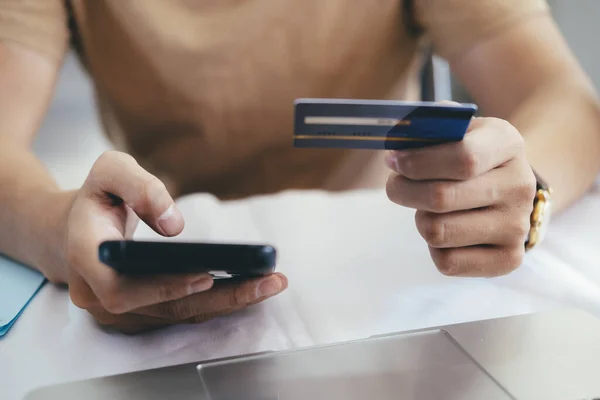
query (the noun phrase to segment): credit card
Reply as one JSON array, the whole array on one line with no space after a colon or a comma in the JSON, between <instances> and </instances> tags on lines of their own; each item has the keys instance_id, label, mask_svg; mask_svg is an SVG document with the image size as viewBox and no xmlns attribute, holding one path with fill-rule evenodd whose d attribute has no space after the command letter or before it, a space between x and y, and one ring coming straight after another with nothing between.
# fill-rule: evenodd
<instances>
[{"instance_id":1,"label":"credit card","mask_svg":"<svg viewBox=\"0 0 600 400\"><path fill-rule=\"evenodd\" d=\"M386 150L398 150L428 146L448 142L454 142L462 140L474 115L478 111L475 104L447 105L431 102L412 102L388 100L320 99L295 99L294 146L300 148L332 148Z\"/></svg>"}]
</instances>

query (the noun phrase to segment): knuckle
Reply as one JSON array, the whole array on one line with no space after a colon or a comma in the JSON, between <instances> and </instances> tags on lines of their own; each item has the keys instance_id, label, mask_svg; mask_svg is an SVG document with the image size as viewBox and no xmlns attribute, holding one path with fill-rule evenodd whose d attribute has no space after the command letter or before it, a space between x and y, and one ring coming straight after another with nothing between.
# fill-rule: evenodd
<instances>
[{"instance_id":1,"label":"knuckle","mask_svg":"<svg viewBox=\"0 0 600 400\"><path fill-rule=\"evenodd\" d=\"M92 171L95 171L100 167L105 164L112 162L114 159L116 151L112 150L102 152L99 157L96 160L92 167Z\"/></svg>"},{"instance_id":2,"label":"knuckle","mask_svg":"<svg viewBox=\"0 0 600 400\"><path fill-rule=\"evenodd\" d=\"M455 252L451 251L443 251L438 254L438 257L436 257L435 264L438 270L442 275L449 276L456 276L459 272L461 263Z\"/></svg>"},{"instance_id":3,"label":"knuckle","mask_svg":"<svg viewBox=\"0 0 600 400\"><path fill-rule=\"evenodd\" d=\"M114 150L109 150L104 152L97 158L89 172L86 182L93 185L100 185L107 181L111 177L107 173L115 164L134 165L138 164L137 163L132 155Z\"/></svg>"},{"instance_id":4,"label":"knuckle","mask_svg":"<svg viewBox=\"0 0 600 400\"><path fill-rule=\"evenodd\" d=\"M252 289L246 285L241 285L231 289L228 299L228 307L233 308L244 305L248 302L246 292Z\"/></svg>"},{"instance_id":5,"label":"knuckle","mask_svg":"<svg viewBox=\"0 0 600 400\"><path fill-rule=\"evenodd\" d=\"M401 189L399 190L400 181L398 176L392 175L387 179L386 185L386 194L389 200L397 204L402 205Z\"/></svg>"},{"instance_id":6,"label":"knuckle","mask_svg":"<svg viewBox=\"0 0 600 400\"><path fill-rule=\"evenodd\" d=\"M527 178L523 179L520 183L516 185L513 196L518 201L533 206L533 202L536 192L536 182L535 178L532 173L528 174Z\"/></svg>"},{"instance_id":7,"label":"knuckle","mask_svg":"<svg viewBox=\"0 0 600 400\"><path fill-rule=\"evenodd\" d=\"M103 152L98 159L99 162L114 162L116 161L124 163L136 163L135 158L130 154L115 150L108 150Z\"/></svg>"},{"instance_id":8,"label":"knuckle","mask_svg":"<svg viewBox=\"0 0 600 400\"><path fill-rule=\"evenodd\" d=\"M454 189L452 185L446 182L438 181L430 183L429 188L430 186L429 195L427 201L429 206L432 211L437 212L445 212L451 209L452 205L454 202Z\"/></svg>"},{"instance_id":9,"label":"knuckle","mask_svg":"<svg viewBox=\"0 0 600 400\"><path fill-rule=\"evenodd\" d=\"M504 142L507 147L511 149L513 154L525 153L525 142L523 137L517 128L507 120L499 118L490 118L499 134L500 134L507 139Z\"/></svg>"},{"instance_id":10,"label":"knuckle","mask_svg":"<svg viewBox=\"0 0 600 400\"><path fill-rule=\"evenodd\" d=\"M120 300L119 296L111 296L100 300L104 309L110 313L116 315L124 314L127 311L124 302Z\"/></svg>"},{"instance_id":11,"label":"knuckle","mask_svg":"<svg viewBox=\"0 0 600 400\"><path fill-rule=\"evenodd\" d=\"M103 165L109 165L120 159L127 155L114 150L109 150L103 152L96 160L93 165L91 169L90 175L95 175L99 170L103 169Z\"/></svg>"},{"instance_id":12,"label":"knuckle","mask_svg":"<svg viewBox=\"0 0 600 400\"><path fill-rule=\"evenodd\" d=\"M114 326L117 322L117 318L116 316L106 312L100 312L90 311L89 313L100 326L105 327L110 327Z\"/></svg>"},{"instance_id":13,"label":"knuckle","mask_svg":"<svg viewBox=\"0 0 600 400\"><path fill-rule=\"evenodd\" d=\"M96 304L95 298L91 297L88 292L80 289L81 288L77 288L73 285L70 285L69 294L72 303L77 307L81 309L88 310L92 308Z\"/></svg>"},{"instance_id":14,"label":"knuckle","mask_svg":"<svg viewBox=\"0 0 600 400\"><path fill-rule=\"evenodd\" d=\"M506 119L494 117L488 117L487 119L490 123L493 128L499 132L506 134L507 132L512 134L517 132L516 128L508 121Z\"/></svg>"},{"instance_id":15,"label":"knuckle","mask_svg":"<svg viewBox=\"0 0 600 400\"><path fill-rule=\"evenodd\" d=\"M522 264L524 257L524 246L514 246L504 252L504 263L503 268L500 268L500 274L507 274L512 272L519 268Z\"/></svg>"},{"instance_id":16,"label":"knuckle","mask_svg":"<svg viewBox=\"0 0 600 400\"><path fill-rule=\"evenodd\" d=\"M478 175L481 164L481 158L477 151L472 146L468 146L463 148L464 149L461 153L459 157L459 165L460 169L459 174L459 178L465 180L470 179Z\"/></svg>"},{"instance_id":17,"label":"knuckle","mask_svg":"<svg viewBox=\"0 0 600 400\"><path fill-rule=\"evenodd\" d=\"M507 120L503 118L493 117L489 116L484 118L485 120L485 126L489 129L493 131L495 135L500 135L503 139L502 143L504 147L519 146L519 143L524 143L523 139L519 131L512 123Z\"/></svg>"},{"instance_id":18,"label":"knuckle","mask_svg":"<svg viewBox=\"0 0 600 400\"><path fill-rule=\"evenodd\" d=\"M166 187L162 181L156 177L152 175L146 180L142 184L140 189L141 191L140 202L143 204L136 204L136 207L147 208L149 205L161 192L166 191Z\"/></svg>"},{"instance_id":19,"label":"knuckle","mask_svg":"<svg viewBox=\"0 0 600 400\"><path fill-rule=\"evenodd\" d=\"M100 303L105 310L112 314L118 315L123 314L128 311L123 296L117 289L114 285L106 285L98 295Z\"/></svg>"},{"instance_id":20,"label":"knuckle","mask_svg":"<svg viewBox=\"0 0 600 400\"><path fill-rule=\"evenodd\" d=\"M514 224L513 231L513 236L515 243L524 243L525 239L529 233L530 229L530 222L529 215L527 215L527 218L515 219L516 223Z\"/></svg>"},{"instance_id":21,"label":"knuckle","mask_svg":"<svg viewBox=\"0 0 600 400\"><path fill-rule=\"evenodd\" d=\"M511 140L507 142L516 148L523 147L524 149L524 140L518 129L511 123L505 119L499 118L492 118L497 130L502 133L503 136L509 136Z\"/></svg>"},{"instance_id":22,"label":"knuckle","mask_svg":"<svg viewBox=\"0 0 600 400\"><path fill-rule=\"evenodd\" d=\"M422 236L429 245L433 247L442 247L448 242L447 233L447 228L446 223L443 218L440 218L430 213L423 213L419 218L417 222L417 226Z\"/></svg>"}]
</instances>

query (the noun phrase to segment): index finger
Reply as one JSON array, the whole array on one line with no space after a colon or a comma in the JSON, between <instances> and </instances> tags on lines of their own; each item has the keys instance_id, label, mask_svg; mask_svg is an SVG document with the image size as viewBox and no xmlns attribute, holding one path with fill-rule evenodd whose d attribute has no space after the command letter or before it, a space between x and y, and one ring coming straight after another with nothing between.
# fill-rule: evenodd
<instances>
[{"instance_id":1,"label":"index finger","mask_svg":"<svg viewBox=\"0 0 600 400\"><path fill-rule=\"evenodd\" d=\"M108 196L118 201L122 200L128 206L149 226L158 233L165 236L174 236L180 233L184 227L183 217L176 207L173 199L162 181L142 168L132 156L124 153L109 150L101 155L92 168L82 188L83 193L88 197L95 199Z\"/></svg>"},{"instance_id":2,"label":"index finger","mask_svg":"<svg viewBox=\"0 0 600 400\"><path fill-rule=\"evenodd\" d=\"M506 121L493 118L474 118L471 123L462 141L406 150L390 152L386 158L386 162L391 169L405 177L412 180L465 180L473 178L504 164L514 158L518 151L523 145L523 140L519 132Z\"/></svg>"}]
</instances>

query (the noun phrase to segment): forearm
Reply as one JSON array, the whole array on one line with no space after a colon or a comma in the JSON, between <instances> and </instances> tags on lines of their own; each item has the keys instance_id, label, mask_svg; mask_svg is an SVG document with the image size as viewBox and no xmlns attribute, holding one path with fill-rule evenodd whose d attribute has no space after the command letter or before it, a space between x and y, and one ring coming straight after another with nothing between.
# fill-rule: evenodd
<instances>
[{"instance_id":1,"label":"forearm","mask_svg":"<svg viewBox=\"0 0 600 400\"><path fill-rule=\"evenodd\" d=\"M525 140L527 153L531 165L553 190L553 208L556 213L562 211L583 195L591 186L600 171L600 106L597 99L587 83L582 83L567 79L561 80L554 80L552 84L542 85L518 105L508 119L522 134Z\"/></svg>"},{"instance_id":2,"label":"forearm","mask_svg":"<svg viewBox=\"0 0 600 400\"><path fill-rule=\"evenodd\" d=\"M43 165L27 147L13 139L0 134L0 252L39 270L53 282L65 282L66 278L61 260L62 238L61 234L72 195L61 191Z\"/></svg>"}]
</instances>

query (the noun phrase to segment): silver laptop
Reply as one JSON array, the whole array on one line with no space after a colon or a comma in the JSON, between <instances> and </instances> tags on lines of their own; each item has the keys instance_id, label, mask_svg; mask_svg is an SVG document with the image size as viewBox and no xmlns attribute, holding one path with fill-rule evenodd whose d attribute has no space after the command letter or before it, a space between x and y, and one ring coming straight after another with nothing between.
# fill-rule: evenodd
<instances>
[{"instance_id":1,"label":"silver laptop","mask_svg":"<svg viewBox=\"0 0 600 400\"><path fill-rule=\"evenodd\" d=\"M332 399L355 400L375 399L432 400L591 400L600 399L600 320L581 311L564 310L552 312L466 323L376 337L357 341L281 352L267 353L181 365L63 384L39 389L29 393L26 399L94 400L98 399L129 400L147 399L268 400Z\"/></svg>"}]
</instances>

